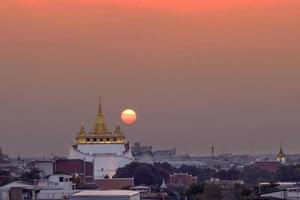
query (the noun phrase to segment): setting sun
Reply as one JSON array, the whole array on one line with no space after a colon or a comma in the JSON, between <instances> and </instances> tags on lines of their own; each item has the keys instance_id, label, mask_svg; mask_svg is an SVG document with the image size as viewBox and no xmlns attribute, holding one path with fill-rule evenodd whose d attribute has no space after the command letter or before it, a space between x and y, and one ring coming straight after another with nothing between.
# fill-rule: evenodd
<instances>
[{"instance_id":1,"label":"setting sun","mask_svg":"<svg viewBox=\"0 0 300 200\"><path fill-rule=\"evenodd\" d=\"M126 124L131 124L135 122L137 118L136 112L133 110L131 109L127 109L123 111L121 115L121 117L122 121Z\"/></svg>"}]
</instances>

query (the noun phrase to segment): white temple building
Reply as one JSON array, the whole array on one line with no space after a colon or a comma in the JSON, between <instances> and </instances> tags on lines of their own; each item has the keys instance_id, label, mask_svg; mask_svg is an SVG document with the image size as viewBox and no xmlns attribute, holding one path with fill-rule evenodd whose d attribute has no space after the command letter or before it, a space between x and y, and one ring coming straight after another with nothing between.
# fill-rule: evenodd
<instances>
[{"instance_id":1,"label":"white temple building","mask_svg":"<svg viewBox=\"0 0 300 200\"><path fill-rule=\"evenodd\" d=\"M107 177L112 178L116 171L119 167L123 167L133 161L133 157L131 153L130 147L119 125L118 127L117 125L114 132L110 132L107 128L103 111L101 105L101 99L100 97L98 110L93 130L90 132L86 132L83 125L80 130L75 139L75 143L71 146L69 158L72 159L80 159L94 163L94 178L99 179Z\"/></svg>"}]
</instances>

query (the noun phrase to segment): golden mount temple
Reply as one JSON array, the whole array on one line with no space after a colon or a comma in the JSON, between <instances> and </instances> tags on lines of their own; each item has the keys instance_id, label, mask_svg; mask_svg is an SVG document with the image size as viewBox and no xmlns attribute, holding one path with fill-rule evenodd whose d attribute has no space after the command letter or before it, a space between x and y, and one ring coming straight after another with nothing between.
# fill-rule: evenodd
<instances>
[{"instance_id":1,"label":"golden mount temple","mask_svg":"<svg viewBox=\"0 0 300 200\"><path fill-rule=\"evenodd\" d=\"M116 126L114 132L110 132L106 126L104 114L102 110L101 99L99 97L99 105L97 114L94 126L91 132L86 132L84 126L82 125L78 134L75 139L75 143L71 147L69 157L71 159L80 159L94 163L94 178L100 179L108 176L110 178L115 174L117 169L126 165L133 161L133 157L131 153L130 147L120 127L121 126Z\"/></svg>"}]
</instances>

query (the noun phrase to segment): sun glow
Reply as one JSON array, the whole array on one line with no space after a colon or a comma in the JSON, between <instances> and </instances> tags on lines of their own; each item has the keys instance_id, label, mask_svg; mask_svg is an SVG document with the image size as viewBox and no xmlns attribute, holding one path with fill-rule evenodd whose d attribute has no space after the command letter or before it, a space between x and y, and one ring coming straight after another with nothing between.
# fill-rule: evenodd
<instances>
[{"instance_id":1,"label":"sun glow","mask_svg":"<svg viewBox=\"0 0 300 200\"><path fill-rule=\"evenodd\" d=\"M127 109L123 111L121 115L121 117L122 121L126 124L131 124L135 122L137 118L136 112L133 110L131 109Z\"/></svg>"}]
</instances>

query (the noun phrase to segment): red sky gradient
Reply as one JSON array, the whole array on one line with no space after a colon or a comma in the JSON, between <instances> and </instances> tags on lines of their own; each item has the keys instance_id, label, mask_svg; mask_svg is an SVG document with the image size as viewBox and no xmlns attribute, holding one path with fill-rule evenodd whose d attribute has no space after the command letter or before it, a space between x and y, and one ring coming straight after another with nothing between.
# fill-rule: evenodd
<instances>
[{"instance_id":1,"label":"red sky gradient","mask_svg":"<svg viewBox=\"0 0 300 200\"><path fill-rule=\"evenodd\" d=\"M216 152L248 153L252 142L256 153L267 152L277 152L281 140L287 153L298 153L300 108L299 104L300 44L300 4L298 0L134 0L5 0L0 2L0 76L1 110L0 115L1 139L0 146L7 152L14 156L20 150L26 155L67 154L69 143L74 137L82 122L86 122L87 130L91 127L95 115L99 90L103 93L104 108L110 127L119 122L120 113L124 108L131 107L136 110L139 118L134 126L123 126L130 142L139 141L146 144L153 144L155 148L166 148L177 147L180 153L209 154L211 145L216 146ZM17 138L23 139L13 146Z\"/></svg>"}]
</instances>

